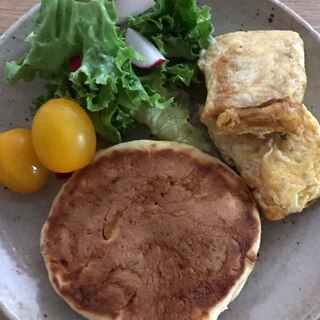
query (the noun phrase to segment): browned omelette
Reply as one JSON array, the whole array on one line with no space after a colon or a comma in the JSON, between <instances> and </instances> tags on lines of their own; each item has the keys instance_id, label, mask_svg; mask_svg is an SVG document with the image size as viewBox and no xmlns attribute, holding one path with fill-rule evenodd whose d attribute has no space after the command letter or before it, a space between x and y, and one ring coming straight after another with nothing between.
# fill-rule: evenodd
<instances>
[{"instance_id":1,"label":"browned omelette","mask_svg":"<svg viewBox=\"0 0 320 320\"><path fill-rule=\"evenodd\" d=\"M236 167L242 177L252 190L255 198L264 216L271 220L279 220L292 213L299 212L320 196L320 130L318 122L302 103L307 82L305 68L303 41L297 33L290 31L250 31L226 34L217 38L217 43L204 52L198 64L205 74L208 93L206 104L202 110L201 121L208 126L210 136L228 164Z\"/></svg>"}]
</instances>

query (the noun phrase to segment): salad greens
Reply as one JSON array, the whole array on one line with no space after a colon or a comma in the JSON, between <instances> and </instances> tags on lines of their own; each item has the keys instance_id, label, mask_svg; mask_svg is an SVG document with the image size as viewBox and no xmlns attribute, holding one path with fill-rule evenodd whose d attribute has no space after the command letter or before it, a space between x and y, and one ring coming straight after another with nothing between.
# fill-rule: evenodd
<instances>
[{"instance_id":1,"label":"salad greens","mask_svg":"<svg viewBox=\"0 0 320 320\"><path fill-rule=\"evenodd\" d=\"M213 28L210 18L210 11L208 7L199 8L194 0L158 0L155 6L139 16L129 18L129 26L142 34L156 45L167 60L161 67L142 71L134 69L131 63L132 59L142 59L143 57L125 44L124 30L116 25L117 17L114 1L108 0L91 0L87 1L65 0L42 0L40 11L35 23L33 31L26 40L30 45L30 50L21 58L6 64L5 73L7 82L13 84L20 79L32 81L37 75L47 80L48 94L35 100L34 112L46 100L56 97L67 97L75 100L89 113L97 132L112 143L119 143L130 129L138 123L146 124L152 133L160 139L177 141L191 144L203 149L208 148L200 133L187 121L190 115L189 102L183 90L192 83L199 81L199 72L196 64L200 50L206 48L214 41L212 37ZM81 64L77 70L72 70L69 60L80 56Z\"/></svg>"},{"instance_id":2,"label":"salad greens","mask_svg":"<svg viewBox=\"0 0 320 320\"><path fill-rule=\"evenodd\" d=\"M185 63L195 71L195 63L198 59L200 50L209 46L214 40L212 36L213 28L211 21L211 17L210 8L206 6L199 8L196 1L191 0L158 0L155 7L147 12L135 18L129 18L129 26L139 32L147 38L152 40L160 50L163 55L169 60L173 60L175 65L177 60L181 62L178 66L183 72Z\"/></svg>"}]
</instances>

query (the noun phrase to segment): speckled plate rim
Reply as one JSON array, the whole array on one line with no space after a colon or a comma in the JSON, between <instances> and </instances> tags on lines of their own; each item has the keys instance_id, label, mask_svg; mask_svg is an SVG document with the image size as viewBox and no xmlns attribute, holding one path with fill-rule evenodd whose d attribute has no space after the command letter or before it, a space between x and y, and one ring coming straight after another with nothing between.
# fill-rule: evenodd
<instances>
[{"instance_id":1,"label":"speckled plate rim","mask_svg":"<svg viewBox=\"0 0 320 320\"><path fill-rule=\"evenodd\" d=\"M285 11L301 24L304 25L320 42L320 35L315 29L312 25L303 18L287 5L278 0L265 0L272 3L276 6L280 8ZM24 21L28 20L30 16L32 16L38 11L40 7L40 3L38 3L14 22L0 37L0 48L3 43Z\"/></svg>"},{"instance_id":2,"label":"speckled plate rim","mask_svg":"<svg viewBox=\"0 0 320 320\"><path fill-rule=\"evenodd\" d=\"M297 13L291 8L287 5L278 0L265 0L272 3L276 6L280 8L285 11L302 25L306 27L320 42L320 33L317 32L314 27ZM1 45L1 41L0 43Z\"/></svg>"},{"instance_id":3,"label":"speckled plate rim","mask_svg":"<svg viewBox=\"0 0 320 320\"><path fill-rule=\"evenodd\" d=\"M40 3L34 6L19 18L0 36L0 49L3 44L10 36L13 33L19 28L22 23L26 21L38 11L40 7Z\"/></svg>"},{"instance_id":4,"label":"speckled plate rim","mask_svg":"<svg viewBox=\"0 0 320 320\"><path fill-rule=\"evenodd\" d=\"M320 35L310 23L308 22L287 5L278 0L264 0L271 3L275 6L279 8L288 13L291 17L297 21L302 25L317 38L320 43ZM11 34L15 32L20 26L22 24L33 16L38 11L40 7L40 3L38 3L29 10L14 22L0 37L0 50L5 41L9 38ZM319 303L310 309L310 313L303 317L301 320L320 320L320 300ZM4 316L9 320L8 315L4 306L0 303L0 319L5 320Z\"/></svg>"}]
</instances>

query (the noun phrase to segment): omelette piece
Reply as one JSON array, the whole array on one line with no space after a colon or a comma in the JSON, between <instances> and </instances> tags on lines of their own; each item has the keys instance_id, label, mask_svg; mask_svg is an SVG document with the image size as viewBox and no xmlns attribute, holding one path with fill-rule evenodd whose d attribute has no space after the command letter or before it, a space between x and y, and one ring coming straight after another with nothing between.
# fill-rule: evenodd
<instances>
[{"instance_id":1,"label":"omelette piece","mask_svg":"<svg viewBox=\"0 0 320 320\"><path fill-rule=\"evenodd\" d=\"M205 75L208 94L203 117L208 118L222 113L229 109L235 109L241 113L241 109L253 107L262 109L267 106L272 106L276 103L286 102L299 103L303 101L307 81L306 79L303 41L297 33L290 31L250 31L248 32L236 32L217 37L217 42L201 55L198 63Z\"/></svg>"},{"instance_id":2,"label":"omelette piece","mask_svg":"<svg viewBox=\"0 0 320 320\"><path fill-rule=\"evenodd\" d=\"M253 107L241 109L229 109L215 117L214 116L215 122L220 131L226 133L231 133L240 135L250 133L263 138L267 134L274 132L296 134L301 134L304 129L301 120L304 112L301 103L294 103L287 99L281 101L272 103L273 104L263 107Z\"/></svg>"},{"instance_id":3,"label":"omelette piece","mask_svg":"<svg viewBox=\"0 0 320 320\"><path fill-rule=\"evenodd\" d=\"M72 176L57 195L41 234L41 249L51 282L55 290L74 309L89 320L140 320L144 319L161 320L214 320L241 291L255 264L260 243L261 226L259 214L254 200L247 186L236 173L220 161L190 146L169 142L140 140L121 144L99 152L92 163Z\"/></svg>"},{"instance_id":4,"label":"omelette piece","mask_svg":"<svg viewBox=\"0 0 320 320\"><path fill-rule=\"evenodd\" d=\"M302 103L306 86L306 75L304 65L304 57L303 42L297 33L290 31L252 31L227 34L217 38L217 43L211 47L202 56L198 64L205 74L208 93L207 100L201 115L201 120L208 128L211 138L220 151L222 156L229 165L234 166L251 189L263 215L270 220L279 220L292 213L300 212L320 196L320 128L318 122Z\"/></svg>"},{"instance_id":5,"label":"omelette piece","mask_svg":"<svg viewBox=\"0 0 320 320\"><path fill-rule=\"evenodd\" d=\"M279 220L291 213L300 212L320 196L320 129L319 124L310 112L303 106L304 115L301 119L301 124L305 127L301 135L285 134L275 132L267 135L263 139L250 133L241 135L227 133L223 133L213 125L210 126L209 132L212 139L220 151L223 157L229 165L235 166L242 177L247 184L252 190L254 196L262 212L267 219L272 220Z\"/></svg>"}]
</instances>

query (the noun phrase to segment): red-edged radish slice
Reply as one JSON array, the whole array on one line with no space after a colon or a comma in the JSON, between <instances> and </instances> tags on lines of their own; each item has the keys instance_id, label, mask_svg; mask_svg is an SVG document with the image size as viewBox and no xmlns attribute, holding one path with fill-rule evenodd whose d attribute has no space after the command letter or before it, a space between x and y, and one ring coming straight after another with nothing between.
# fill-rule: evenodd
<instances>
[{"instance_id":1,"label":"red-edged radish slice","mask_svg":"<svg viewBox=\"0 0 320 320\"><path fill-rule=\"evenodd\" d=\"M136 31L128 27L126 34L126 38L125 36L127 46L131 46L139 53L144 57L144 61L140 60L132 60L133 64L138 67L147 69L161 65L162 63L166 61L165 57L161 53L154 45L143 36Z\"/></svg>"},{"instance_id":2,"label":"red-edged radish slice","mask_svg":"<svg viewBox=\"0 0 320 320\"><path fill-rule=\"evenodd\" d=\"M72 72L74 72L78 70L81 66L82 62L82 58L79 56L74 56L69 59L69 65Z\"/></svg>"},{"instance_id":3,"label":"red-edged radish slice","mask_svg":"<svg viewBox=\"0 0 320 320\"><path fill-rule=\"evenodd\" d=\"M144 12L155 5L155 2L152 0L115 0L116 11L118 16L118 18L117 23L120 24L126 21L128 16L136 16Z\"/></svg>"}]
</instances>

